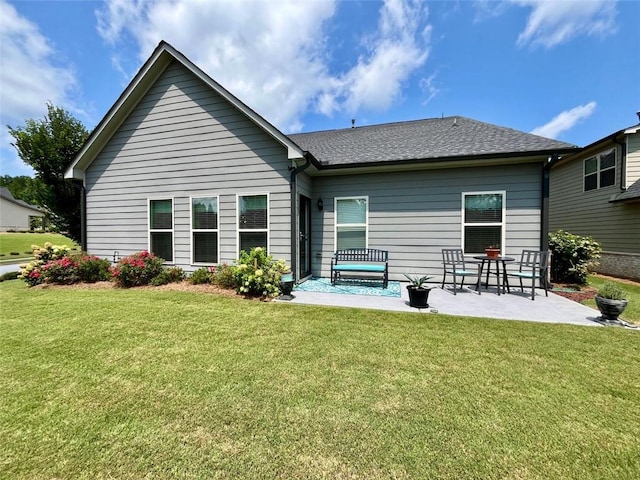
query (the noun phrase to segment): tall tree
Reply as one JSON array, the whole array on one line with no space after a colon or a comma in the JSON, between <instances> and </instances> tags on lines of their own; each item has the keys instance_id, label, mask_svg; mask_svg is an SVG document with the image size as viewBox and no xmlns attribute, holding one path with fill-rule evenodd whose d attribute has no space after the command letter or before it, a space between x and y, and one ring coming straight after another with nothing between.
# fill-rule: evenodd
<instances>
[{"instance_id":1,"label":"tall tree","mask_svg":"<svg viewBox=\"0 0 640 480\"><path fill-rule=\"evenodd\" d=\"M27 176L19 176L13 177L8 175L0 176L0 186L6 187L12 194L15 198L32 205L42 206L42 199L45 197L43 192L47 190L47 187L41 180Z\"/></svg>"},{"instance_id":2,"label":"tall tree","mask_svg":"<svg viewBox=\"0 0 640 480\"><path fill-rule=\"evenodd\" d=\"M79 243L81 239L80 190L72 181L64 178L64 172L87 139L89 133L82 123L65 110L47 103L47 113L43 120L26 119L24 127L8 128L15 141L12 145L17 149L20 158L34 169L37 178L47 186L41 193L40 205L51 211L53 223L62 231L67 232L69 236Z\"/></svg>"}]
</instances>

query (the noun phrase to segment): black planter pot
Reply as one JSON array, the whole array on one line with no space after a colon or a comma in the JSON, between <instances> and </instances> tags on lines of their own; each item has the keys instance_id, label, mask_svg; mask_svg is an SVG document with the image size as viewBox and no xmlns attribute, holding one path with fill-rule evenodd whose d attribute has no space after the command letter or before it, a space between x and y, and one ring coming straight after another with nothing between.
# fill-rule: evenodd
<instances>
[{"instance_id":1,"label":"black planter pot","mask_svg":"<svg viewBox=\"0 0 640 480\"><path fill-rule=\"evenodd\" d=\"M429 306L427 302L430 290L430 288L418 287L412 285L408 285L407 287L409 298L409 303L410 307L419 308L428 308Z\"/></svg>"},{"instance_id":2,"label":"black planter pot","mask_svg":"<svg viewBox=\"0 0 640 480\"><path fill-rule=\"evenodd\" d=\"M627 300L613 300L601 297L596 294L595 299L596 303L602 315L602 320L609 321L617 321L619 316L625 309L627 305Z\"/></svg>"},{"instance_id":3,"label":"black planter pot","mask_svg":"<svg viewBox=\"0 0 640 480\"><path fill-rule=\"evenodd\" d=\"M291 300L295 297L291 294L294 286L293 274L283 274L279 285L281 293L280 300Z\"/></svg>"}]
</instances>

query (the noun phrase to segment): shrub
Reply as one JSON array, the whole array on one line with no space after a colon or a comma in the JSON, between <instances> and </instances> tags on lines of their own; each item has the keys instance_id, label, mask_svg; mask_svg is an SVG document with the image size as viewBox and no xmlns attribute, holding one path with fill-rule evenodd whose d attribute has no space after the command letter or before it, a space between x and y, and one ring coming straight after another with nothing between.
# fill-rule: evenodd
<instances>
[{"instance_id":1,"label":"shrub","mask_svg":"<svg viewBox=\"0 0 640 480\"><path fill-rule=\"evenodd\" d=\"M618 285L612 282L605 282L598 290L597 295L603 298L613 300L622 300L627 299L624 290Z\"/></svg>"},{"instance_id":2,"label":"shrub","mask_svg":"<svg viewBox=\"0 0 640 480\"><path fill-rule=\"evenodd\" d=\"M194 271L189 277L188 281L192 284L196 285L203 284L207 284L212 282L212 275L209 269L205 267L203 267Z\"/></svg>"},{"instance_id":3,"label":"shrub","mask_svg":"<svg viewBox=\"0 0 640 480\"><path fill-rule=\"evenodd\" d=\"M43 266L50 261L54 260L58 260L66 256L69 251L69 247L65 246L53 246L50 242L46 242L43 248L32 244L32 252L34 256L34 260L27 264L20 265L20 273L18 277L22 279L30 286L34 286L43 283L45 280L42 269Z\"/></svg>"},{"instance_id":4,"label":"shrub","mask_svg":"<svg viewBox=\"0 0 640 480\"><path fill-rule=\"evenodd\" d=\"M106 281L110 279L111 275L110 269L111 263L108 259L100 258L96 256L81 255L77 257L79 281L89 283L93 283L101 281Z\"/></svg>"},{"instance_id":5,"label":"shrub","mask_svg":"<svg viewBox=\"0 0 640 480\"><path fill-rule=\"evenodd\" d=\"M148 285L156 276L160 274L163 268L163 259L162 259L147 251L141 251L130 256L120 259L115 267L111 268L112 277L117 286L125 288L136 286Z\"/></svg>"},{"instance_id":6,"label":"shrub","mask_svg":"<svg viewBox=\"0 0 640 480\"><path fill-rule=\"evenodd\" d=\"M236 267L234 269L234 275L238 292L247 295L261 296L265 298L278 296L280 292L279 287L279 282L282 274L288 270L284 260L275 261L271 256L267 255L265 250L261 247L255 247L250 252L242 251Z\"/></svg>"},{"instance_id":7,"label":"shrub","mask_svg":"<svg viewBox=\"0 0 640 480\"><path fill-rule=\"evenodd\" d=\"M586 284L588 275L592 269L598 265L597 259L600 259L601 247L592 237L575 235L558 229L558 231L549 235L549 247L552 253L551 272L551 279L553 282L568 283L573 283L581 285Z\"/></svg>"},{"instance_id":8,"label":"shrub","mask_svg":"<svg viewBox=\"0 0 640 480\"><path fill-rule=\"evenodd\" d=\"M17 279L19 275L19 271L10 271L12 272L7 272L1 275L0 276L0 282L6 281L13 280Z\"/></svg>"},{"instance_id":9,"label":"shrub","mask_svg":"<svg viewBox=\"0 0 640 480\"><path fill-rule=\"evenodd\" d=\"M41 273L44 278L44 282L58 284L72 284L79 281L78 268L78 263L70 257L66 256L56 260L51 260L41 267Z\"/></svg>"},{"instance_id":10,"label":"shrub","mask_svg":"<svg viewBox=\"0 0 640 480\"><path fill-rule=\"evenodd\" d=\"M176 283L180 282L185 279L185 274L181 267L173 266L175 267L166 268L161 271L156 277L152 279L151 283L153 286L157 286L164 285L170 283Z\"/></svg>"},{"instance_id":11,"label":"shrub","mask_svg":"<svg viewBox=\"0 0 640 480\"><path fill-rule=\"evenodd\" d=\"M235 268L225 263L222 263L216 267L212 267L211 271L212 279L212 283L213 283L223 288L227 288L229 289L236 288Z\"/></svg>"}]
</instances>

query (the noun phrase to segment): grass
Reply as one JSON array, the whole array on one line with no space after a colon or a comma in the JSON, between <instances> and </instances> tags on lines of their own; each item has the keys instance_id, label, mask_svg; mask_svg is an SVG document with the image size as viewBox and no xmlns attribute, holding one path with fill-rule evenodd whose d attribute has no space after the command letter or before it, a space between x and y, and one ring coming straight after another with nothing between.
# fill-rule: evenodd
<instances>
[{"instance_id":1,"label":"grass","mask_svg":"<svg viewBox=\"0 0 640 480\"><path fill-rule=\"evenodd\" d=\"M66 245L70 247L76 247L79 251L80 247L77 244L67 237L63 235L55 233L27 233L8 232L4 233L0 233L0 263L3 262L15 261L27 258L32 258L32 245L43 246L47 241L55 245ZM11 252L16 252L20 255L12 255Z\"/></svg>"},{"instance_id":2,"label":"grass","mask_svg":"<svg viewBox=\"0 0 640 480\"><path fill-rule=\"evenodd\" d=\"M0 478L25 479L56 478L98 479L115 478L449 478L578 479L601 478L634 479L640 477L640 390L639 332L617 329L320 307L251 301L187 292L135 289L27 288L20 280L0 283L2 310L0 322Z\"/></svg>"},{"instance_id":3,"label":"grass","mask_svg":"<svg viewBox=\"0 0 640 480\"><path fill-rule=\"evenodd\" d=\"M612 278L594 275L590 275L588 279L589 286L596 288L600 288L605 282L611 281L619 285L625 292L628 305L620 318L632 323L640 325L640 284L638 283L626 281L620 281ZM588 300L581 303L597 309L595 300Z\"/></svg>"}]
</instances>

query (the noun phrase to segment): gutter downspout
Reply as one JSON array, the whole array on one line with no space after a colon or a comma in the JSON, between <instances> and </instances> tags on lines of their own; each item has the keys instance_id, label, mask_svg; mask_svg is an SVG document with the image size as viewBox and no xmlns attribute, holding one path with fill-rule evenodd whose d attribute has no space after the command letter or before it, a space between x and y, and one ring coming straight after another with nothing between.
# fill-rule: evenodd
<instances>
[{"instance_id":1,"label":"gutter downspout","mask_svg":"<svg viewBox=\"0 0 640 480\"><path fill-rule=\"evenodd\" d=\"M77 182L73 182L74 186L80 191L80 242L82 252L87 252L87 246L86 223L86 190L83 179L81 184Z\"/></svg>"},{"instance_id":2,"label":"gutter downspout","mask_svg":"<svg viewBox=\"0 0 640 480\"><path fill-rule=\"evenodd\" d=\"M305 163L302 165L294 167L289 167L290 175L291 203L291 269L293 276L294 282L298 282L297 261L298 250L299 248L297 222L298 218L297 195L297 182L296 178L298 174L310 166L311 161L306 151L304 153Z\"/></svg>"},{"instance_id":3,"label":"gutter downspout","mask_svg":"<svg viewBox=\"0 0 640 480\"><path fill-rule=\"evenodd\" d=\"M557 154L553 154L548 159L546 163L543 167L541 198L541 229L540 248L543 252L549 250L549 217L550 177L551 166L561 157ZM548 276L550 272L550 267L547 270L547 278L542 280L550 287L550 280ZM551 261L551 257L549 254L547 261L549 266Z\"/></svg>"}]
</instances>

